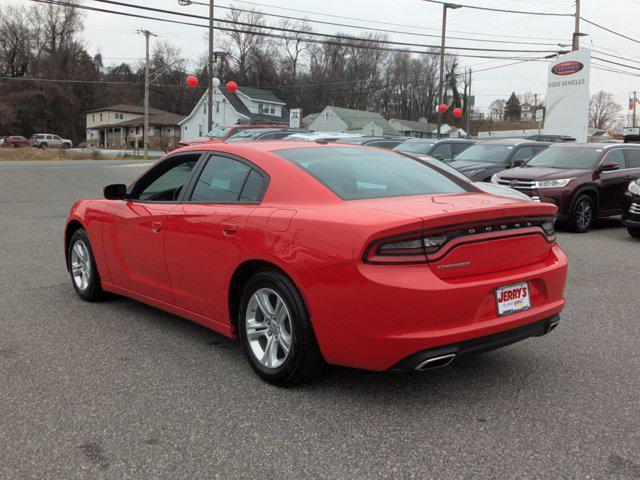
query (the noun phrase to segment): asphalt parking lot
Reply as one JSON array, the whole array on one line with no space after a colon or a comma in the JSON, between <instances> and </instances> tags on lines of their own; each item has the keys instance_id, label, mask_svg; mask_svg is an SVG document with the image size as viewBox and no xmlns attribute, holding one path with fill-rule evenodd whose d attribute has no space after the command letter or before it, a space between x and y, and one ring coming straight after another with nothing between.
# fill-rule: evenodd
<instances>
[{"instance_id":1,"label":"asphalt parking lot","mask_svg":"<svg viewBox=\"0 0 640 480\"><path fill-rule=\"evenodd\" d=\"M466 478L640 478L640 330L638 292L640 276L640 242L631 239L616 218L601 222L587 235L560 233L559 242L571 259L567 292L568 303L560 327L551 334L453 364L450 368L419 374L373 373L333 367L314 383L286 391L268 385L252 374L237 344L196 324L118 296L96 304L83 303L75 294L65 269L62 237L66 214L75 198L100 195L102 185L132 179L144 167L140 162L78 162L0 163L0 479L120 478Z\"/></svg>"}]
</instances>

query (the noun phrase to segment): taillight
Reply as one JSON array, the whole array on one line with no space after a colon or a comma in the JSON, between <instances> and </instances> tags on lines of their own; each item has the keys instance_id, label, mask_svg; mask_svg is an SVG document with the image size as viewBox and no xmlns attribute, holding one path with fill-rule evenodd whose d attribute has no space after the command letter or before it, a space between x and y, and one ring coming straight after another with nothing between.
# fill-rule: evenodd
<instances>
[{"instance_id":1,"label":"taillight","mask_svg":"<svg viewBox=\"0 0 640 480\"><path fill-rule=\"evenodd\" d=\"M426 254L432 253L436 251L447 242L448 237L443 235L431 236L427 237L417 233L401 236L390 237L376 241L369 246L365 255L366 261L370 263L426 263Z\"/></svg>"},{"instance_id":2,"label":"taillight","mask_svg":"<svg viewBox=\"0 0 640 480\"><path fill-rule=\"evenodd\" d=\"M426 263L426 259L422 235L418 232L414 232L408 234L384 238L373 242L367 249L364 256L364 260L368 263L406 264L419 263Z\"/></svg>"},{"instance_id":3,"label":"taillight","mask_svg":"<svg viewBox=\"0 0 640 480\"><path fill-rule=\"evenodd\" d=\"M421 232L415 232L379 239L371 243L365 252L364 259L365 263L386 264L404 264L427 263L427 256L437 252L450 242L461 237L473 237L490 235L494 238L493 234L500 233L507 235L520 231L524 234L532 234L537 228L539 233L544 233L544 236L549 243L554 243L556 240L554 220L550 219L522 219L522 220L497 223L490 222L478 224L468 227L444 228L435 232L431 232L427 235Z\"/></svg>"},{"instance_id":4,"label":"taillight","mask_svg":"<svg viewBox=\"0 0 640 480\"><path fill-rule=\"evenodd\" d=\"M541 227L545 234L549 242L555 242L556 240L555 229L555 225L554 221L548 221L541 224Z\"/></svg>"}]
</instances>

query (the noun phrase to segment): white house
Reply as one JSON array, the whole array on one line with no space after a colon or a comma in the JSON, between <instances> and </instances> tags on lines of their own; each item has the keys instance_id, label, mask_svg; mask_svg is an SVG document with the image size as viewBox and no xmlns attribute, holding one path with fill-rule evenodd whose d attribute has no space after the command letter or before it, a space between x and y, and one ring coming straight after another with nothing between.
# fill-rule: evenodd
<instances>
[{"instance_id":1,"label":"white house","mask_svg":"<svg viewBox=\"0 0 640 480\"><path fill-rule=\"evenodd\" d=\"M118 104L99 108L85 112L86 128L86 146L98 146L108 148L123 148L130 147L136 144L141 145L144 134L144 107L138 105ZM172 148L176 146L180 138L180 129L179 124L184 117L170 112L154 108L149 108L149 142L152 148Z\"/></svg>"},{"instance_id":2,"label":"white house","mask_svg":"<svg viewBox=\"0 0 640 480\"><path fill-rule=\"evenodd\" d=\"M350 133L356 133L368 136L393 135L397 135L398 131L381 115L376 112L363 111L331 106L327 106L324 110L314 117L308 127L311 131L343 132Z\"/></svg>"},{"instance_id":3,"label":"white house","mask_svg":"<svg viewBox=\"0 0 640 480\"><path fill-rule=\"evenodd\" d=\"M213 99L213 126L252 122L257 123L289 123L289 111L285 103L268 90L248 87L239 87L235 93L231 93L224 87L219 87L214 90ZM182 140L199 137L207 134L207 93L206 91L191 113L180 123Z\"/></svg>"}]
</instances>

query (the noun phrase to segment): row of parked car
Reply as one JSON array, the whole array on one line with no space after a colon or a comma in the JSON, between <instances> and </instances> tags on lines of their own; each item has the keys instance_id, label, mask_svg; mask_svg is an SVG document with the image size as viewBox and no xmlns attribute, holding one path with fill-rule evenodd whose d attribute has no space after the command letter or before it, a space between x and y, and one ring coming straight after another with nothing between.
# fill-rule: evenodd
<instances>
[{"instance_id":1,"label":"row of parked car","mask_svg":"<svg viewBox=\"0 0 640 480\"><path fill-rule=\"evenodd\" d=\"M311 132L303 130L264 125L257 127L238 125L227 127L216 127L215 135L190 142L215 141L231 142L284 139L343 143L391 149L419 157L426 161L438 163L440 167L465 176L481 188L495 194L519 197L554 204L558 207L558 221L573 231L581 233L588 231L597 219L622 214L624 223L633 237L640 237L640 185L637 181L640 177L640 145L631 143L579 144L573 138L560 136L536 136L525 139L491 140L481 141L466 139L424 139L390 136L380 137L334 132Z\"/></svg>"},{"instance_id":2,"label":"row of parked car","mask_svg":"<svg viewBox=\"0 0 640 480\"><path fill-rule=\"evenodd\" d=\"M29 140L23 136L14 136L0 137L0 146L7 148L24 148L28 147L47 148L69 148L73 147L73 143L70 139L66 139L54 134L33 134Z\"/></svg>"}]
</instances>

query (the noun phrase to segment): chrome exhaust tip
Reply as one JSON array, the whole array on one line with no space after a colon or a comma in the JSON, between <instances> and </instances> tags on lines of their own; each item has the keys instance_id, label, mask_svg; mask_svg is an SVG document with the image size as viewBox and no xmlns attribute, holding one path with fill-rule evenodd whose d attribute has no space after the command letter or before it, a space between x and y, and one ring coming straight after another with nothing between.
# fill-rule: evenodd
<instances>
[{"instance_id":1,"label":"chrome exhaust tip","mask_svg":"<svg viewBox=\"0 0 640 480\"><path fill-rule=\"evenodd\" d=\"M457 354L456 353L448 354L430 358L420 363L414 367L414 370L421 371L444 367L448 365L456 358Z\"/></svg>"},{"instance_id":2,"label":"chrome exhaust tip","mask_svg":"<svg viewBox=\"0 0 640 480\"><path fill-rule=\"evenodd\" d=\"M559 320L550 324L548 328L546 333L550 333L552 331L559 325L560 321L561 320Z\"/></svg>"}]
</instances>

